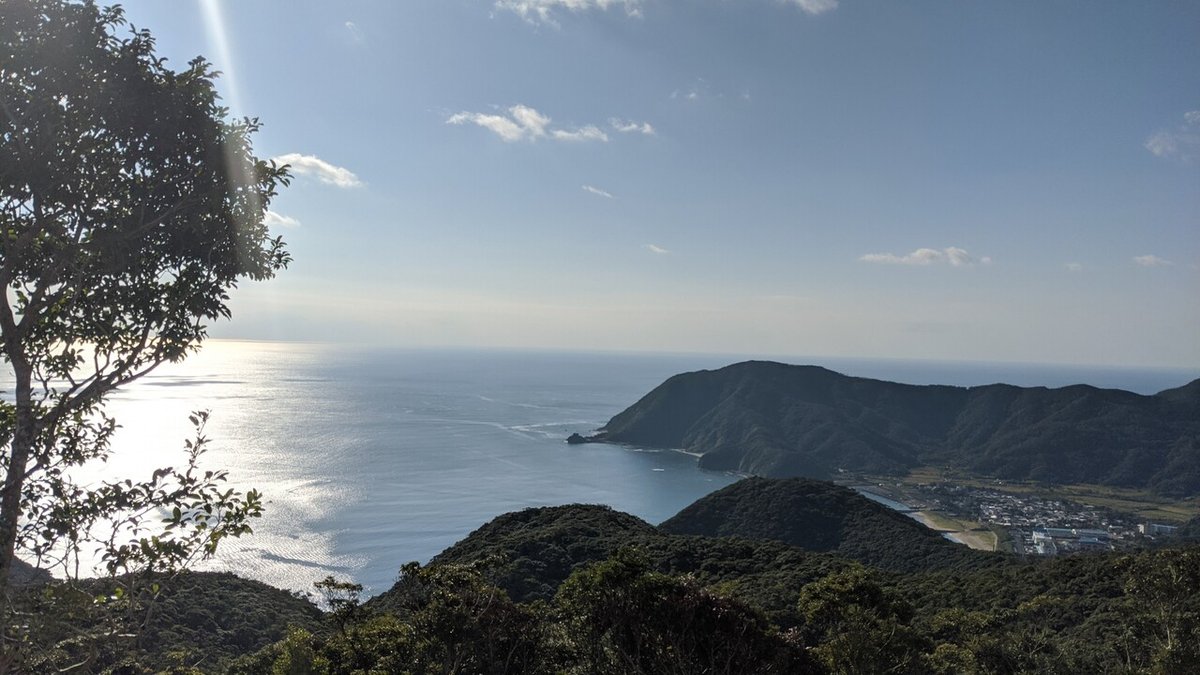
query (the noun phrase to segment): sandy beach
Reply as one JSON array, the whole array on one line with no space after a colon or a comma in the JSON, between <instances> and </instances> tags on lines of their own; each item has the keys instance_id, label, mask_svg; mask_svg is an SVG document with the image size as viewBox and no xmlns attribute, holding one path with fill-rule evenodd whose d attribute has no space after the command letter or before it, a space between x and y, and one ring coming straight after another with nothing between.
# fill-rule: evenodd
<instances>
[{"instance_id":1,"label":"sandy beach","mask_svg":"<svg viewBox=\"0 0 1200 675\"><path fill-rule=\"evenodd\" d=\"M906 514L928 527L945 535L947 538L976 550L987 551L995 551L996 537L992 532L983 529L975 530L958 530L945 527L946 518L935 512L925 511L914 511Z\"/></svg>"}]
</instances>

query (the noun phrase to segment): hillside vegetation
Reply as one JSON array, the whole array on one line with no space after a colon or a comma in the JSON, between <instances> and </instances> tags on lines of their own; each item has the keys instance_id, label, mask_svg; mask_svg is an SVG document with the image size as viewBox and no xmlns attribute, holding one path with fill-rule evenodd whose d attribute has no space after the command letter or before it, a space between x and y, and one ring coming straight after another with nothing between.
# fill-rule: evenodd
<instances>
[{"instance_id":1,"label":"hillside vegetation","mask_svg":"<svg viewBox=\"0 0 1200 675\"><path fill-rule=\"evenodd\" d=\"M30 589L21 613L30 619L31 672L288 674L423 673L495 674L656 674L1012 673L1065 672L1190 673L1200 656L1200 548L1186 547L1020 563L1006 556L969 551L912 528L920 526L844 488L808 480L747 479L692 504L659 527L606 507L581 505L530 509L497 517L442 553L431 565L405 564L394 588L360 606L353 584L324 584L331 611L323 614L304 598L225 574L187 574L173 578L94 581L77 588L57 583Z\"/></svg>"},{"instance_id":2,"label":"hillside vegetation","mask_svg":"<svg viewBox=\"0 0 1200 675\"><path fill-rule=\"evenodd\" d=\"M712 371L698 371L674 376L609 421L592 440L681 449L701 454L701 467L774 477L800 476L828 478L840 471L901 474L920 466L948 466L975 474L1007 479L1147 488L1169 495L1200 494L1200 380L1151 396L1081 385L1056 389L1019 387L1001 384L975 387L917 386L847 376L819 367L747 361Z\"/></svg>"},{"instance_id":3,"label":"hillside vegetation","mask_svg":"<svg viewBox=\"0 0 1200 675\"><path fill-rule=\"evenodd\" d=\"M708 537L736 536L777 541L810 551L834 553L883 570L901 572L975 568L999 563L1003 557L973 550L946 540L938 533L904 515L870 500L849 489L826 482L799 478L776 480L750 477L700 499L659 526L666 533L701 535Z\"/></svg>"}]
</instances>

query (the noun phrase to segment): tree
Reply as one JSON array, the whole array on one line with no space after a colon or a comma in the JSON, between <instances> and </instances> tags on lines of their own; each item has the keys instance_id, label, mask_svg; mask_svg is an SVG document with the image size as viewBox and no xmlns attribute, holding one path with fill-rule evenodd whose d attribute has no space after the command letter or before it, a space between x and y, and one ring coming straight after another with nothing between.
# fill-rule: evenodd
<instances>
[{"instance_id":1,"label":"tree","mask_svg":"<svg viewBox=\"0 0 1200 675\"><path fill-rule=\"evenodd\" d=\"M822 672L793 636L779 634L763 615L736 599L720 596L690 577L675 577L653 571L640 552L626 547L607 560L576 571L559 589L555 603L565 644L561 647L573 664L566 672L679 674L780 673L798 674Z\"/></svg>"},{"instance_id":2,"label":"tree","mask_svg":"<svg viewBox=\"0 0 1200 675\"><path fill-rule=\"evenodd\" d=\"M195 468L204 439L190 443L186 470L161 469L142 482L125 481L86 491L70 481L70 468L107 457L115 422L103 413L104 400L111 391L199 348L209 321L229 317L228 294L242 279L267 280L291 261L282 241L271 237L262 219L278 187L288 183L287 168L255 158L251 145L257 119L230 119L213 86L218 74L200 57L176 73L154 53L155 40L145 30L118 37L125 24L121 9L57 0L7 0L0 5L0 287L0 349L13 378L13 400L0 403L0 598L6 597L18 548L44 557L88 534L78 523L124 517L136 535L129 543L107 540L110 572L135 561L147 568L168 567L187 559L191 543L210 553L222 538L249 530L244 518L257 510L257 496L217 488L224 475ZM137 525L155 509L165 506L172 514L166 527L199 535L181 538L145 532Z\"/></svg>"},{"instance_id":3,"label":"tree","mask_svg":"<svg viewBox=\"0 0 1200 675\"><path fill-rule=\"evenodd\" d=\"M1194 672L1195 664L1200 661L1200 550L1184 548L1163 550L1126 557L1119 565L1125 575L1124 592L1129 605L1126 616L1132 650L1146 651L1152 672L1167 673Z\"/></svg>"},{"instance_id":4,"label":"tree","mask_svg":"<svg viewBox=\"0 0 1200 675\"><path fill-rule=\"evenodd\" d=\"M898 594L880 584L874 572L864 567L856 566L826 576L802 587L796 607L804 621L802 632L831 673L851 675L867 673L897 673L920 672L917 662L921 649L921 638L909 625L915 611Z\"/></svg>"},{"instance_id":5,"label":"tree","mask_svg":"<svg viewBox=\"0 0 1200 675\"><path fill-rule=\"evenodd\" d=\"M340 631L344 632L347 626L356 620L361 613L360 597L363 589L362 585L354 582L337 580L332 575L328 575L322 581L314 582L314 586L318 593L321 600L330 613L330 618Z\"/></svg>"}]
</instances>

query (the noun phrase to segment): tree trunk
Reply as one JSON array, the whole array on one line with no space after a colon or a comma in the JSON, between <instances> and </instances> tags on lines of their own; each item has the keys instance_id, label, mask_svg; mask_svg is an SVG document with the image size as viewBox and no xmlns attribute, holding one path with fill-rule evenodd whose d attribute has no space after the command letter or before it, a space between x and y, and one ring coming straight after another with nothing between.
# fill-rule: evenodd
<instances>
[{"instance_id":1,"label":"tree trunk","mask_svg":"<svg viewBox=\"0 0 1200 675\"><path fill-rule=\"evenodd\" d=\"M32 399L31 370L29 366L14 359L13 365L16 382L16 415L14 432L12 437L9 460L0 501L0 602L7 598L10 584L10 579L15 557L15 548L20 519L21 497L29 458L37 438L36 427L36 417Z\"/></svg>"}]
</instances>

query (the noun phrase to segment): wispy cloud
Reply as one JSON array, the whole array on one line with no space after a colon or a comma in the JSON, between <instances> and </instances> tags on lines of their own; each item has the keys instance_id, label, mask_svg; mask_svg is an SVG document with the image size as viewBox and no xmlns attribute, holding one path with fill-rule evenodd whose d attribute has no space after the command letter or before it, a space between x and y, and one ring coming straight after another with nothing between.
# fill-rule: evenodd
<instances>
[{"instance_id":1,"label":"wispy cloud","mask_svg":"<svg viewBox=\"0 0 1200 675\"><path fill-rule=\"evenodd\" d=\"M716 88L704 77L696 77L689 85L672 90L669 95L669 99L694 103L717 100L736 99L744 103L749 103L753 99L750 91L746 89L739 91L729 91Z\"/></svg>"},{"instance_id":2,"label":"wispy cloud","mask_svg":"<svg viewBox=\"0 0 1200 675\"><path fill-rule=\"evenodd\" d=\"M676 100L680 99L693 102L700 100L703 97L707 97L710 91L707 81L703 78L697 78L695 82L690 86L684 89L676 89L670 94L670 98Z\"/></svg>"},{"instance_id":3,"label":"wispy cloud","mask_svg":"<svg viewBox=\"0 0 1200 675\"><path fill-rule=\"evenodd\" d=\"M661 255L670 254L670 251L664 248L652 243L644 244L644 248L655 254Z\"/></svg>"},{"instance_id":4,"label":"wispy cloud","mask_svg":"<svg viewBox=\"0 0 1200 675\"><path fill-rule=\"evenodd\" d=\"M512 12L531 23L541 23L557 26L556 16L562 11L577 13L595 10L606 11L612 8L623 9L628 17L641 17L643 0L496 0L494 6L498 9Z\"/></svg>"},{"instance_id":5,"label":"wispy cloud","mask_svg":"<svg viewBox=\"0 0 1200 675\"><path fill-rule=\"evenodd\" d=\"M1136 265L1144 267L1164 267L1173 265L1173 262L1152 254L1145 254L1147 255L1135 256L1132 260Z\"/></svg>"},{"instance_id":6,"label":"wispy cloud","mask_svg":"<svg viewBox=\"0 0 1200 675\"><path fill-rule=\"evenodd\" d=\"M314 155L305 155L298 153L289 153L275 157L271 159L278 164L290 164L293 174L316 177L320 182L343 188L359 187L363 185L362 181L352 172L345 168L334 165L319 158Z\"/></svg>"},{"instance_id":7,"label":"wispy cloud","mask_svg":"<svg viewBox=\"0 0 1200 675\"><path fill-rule=\"evenodd\" d=\"M352 21L345 21L344 26L350 37L351 41L356 44L363 44L365 41L365 36L357 24Z\"/></svg>"},{"instance_id":8,"label":"wispy cloud","mask_svg":"<svg viewBox=\"0 0 1200 675\"><path fill-rule=\"evenodd\" d=\"M582 189L587 192L595 195L609 199L614 199L614 195L605 190L589 185L581 185Z\"/></svg>"},{"instance_id":9,"label":"wispy cloud","mask_svg":"<svg viewBox=\"0 0 1200 675\"><path fill-rule=\"evenodd\" d=\"M1072 272L1079 272L1083 270L1083 264L1076 262L1070 262L1064 264L1065 270Z\"/></svg>"},{"instance_id":10,"label":"wispy cloud","mask_svg":"<svg viewBox=\"0 0 1200 675\"><path fill-rule=\"evenodd\" d=\"M264 214L263 223L269 227L281 227L290 228L300 226L301 222L292 217L269 210Z\"/></svg>"},{"instance_id":11,"label":"wispy cloud","mask_svg":"<svg viewBox=\"0 0 1200 675\"><path fill-rule=\"evenodd\" d=\"M492 132L506 142L531 141L547 137L560 141L572 142L591 141L608 142L608 135L595 125L588 125L575 129L550 129L551 118L528 106L517 104L507 109L507 115L472 112L461 112L448 117L445 123L453 125L474 124Z\"/></svg>"},{"instance_id":12,"label":"wispy cloud","mask_svg":"<svg viewBox=\"0 0 1200 675\"><path fill-rule=\"evenodd\" d=\"M792 4L798 7L805 12L811 15L818 15L836 9L839 5L839 0L787 0Z\"/></svg>"},{"instance_id":13,"label":"wispy cloud","mask_svg":"<svg viewBox=\"0 0 1200 675\"><path fill-rule=\"evenodd\" d=\"M591 11L607 11L611 9L623 10L627 16L637 18L643 17L644 0L496 0L493 6L497 9L512 12L528 22L535 24L545 24L558 27L557 17L563 12L580 13ZM797 7L806 13L814 16L836 9L840 0L782 0L787 4Z\"/></svg>"},{"instance_id":14,"label":"wispy cloud","mask_svg":"<svg viewBox=\"0 0 1200 675\"><path fill-rule=\"evenodd\" d=\"M639 123L631 120L625 120L618 118L609 118L609 125L615 130L622 133L640 133L646 135L656 135L656 129L648 122Z\"/></svg>"},{"instance_id":15,"label":"wispy cloud","mask_svg":"<svg viewBox=\"0 0 1200 675\"><path fill-rule=\"evenodd\" d=\"M956 247L948 247L943 249L919 248L908 254L898 255L891 253L871 253L860 256L859 261L874 263L919 266L926 266L944 263L954 267L964 267L974 265L977 261L966 250ZM977 260L981 264L987 265L992 263L991 258L986 256Z\"/></svg>"},{"instance_id":16,"label":"wispy cloud","mask_svg":"<svg viewBox=\"0 0 1200 675\"><path fill-rule=\"evenodd\" d=\"M459 125L467 123L475 124L491 131L507 142L513 142L528 138L533 138L537 135L509 118L499 115L494 115L479 113L460 112L446 119L446 124Z\"/></svg>"},{"instance_id":17,"label":"wispy cloud","mask_svg":"<svg viewBox=\"0 0 1200 675\"><path fill-rule=\"evenodd\" d=\"M556 129L551 132L552 137L556 140L571 142L579 142L594 141L607 142L609 139L606 133L594 125L588 125L578 129L567 131L569 130Z\"/></svg>"},{"instance_id":18,"label":"wispy cloud","mask_svg":"<svg viewBox=\"0 0 1200 675\"><path fill-rule=\"evenodd\" d=\"M1184 113L1183 123L1173 129L1159 131L1148 138L1144 145L1146 149L1156 156L1163 158L1174 159L1189 163L1200 157L1200 109Z\"/></svg>"}]
</instances>

